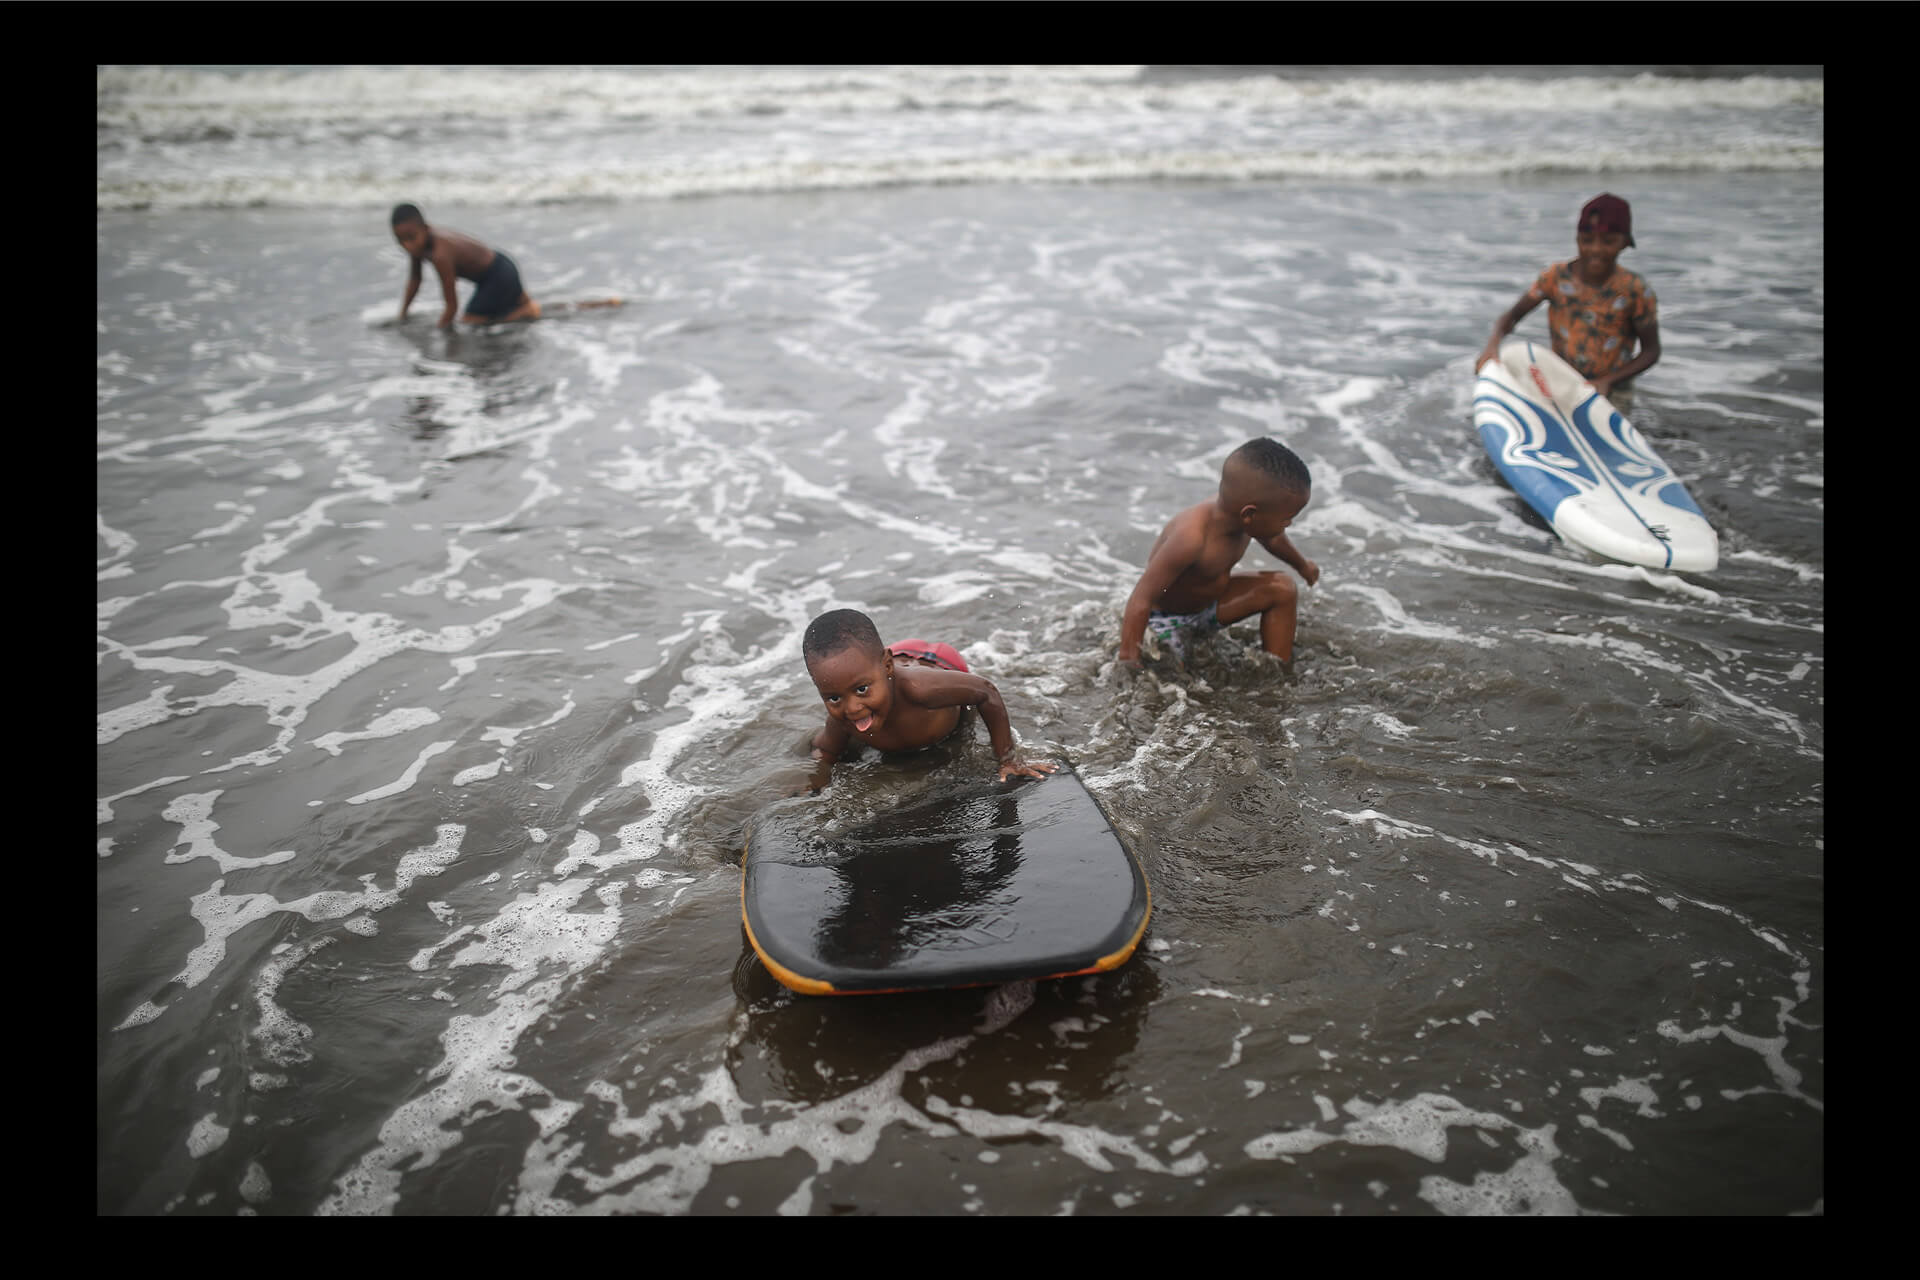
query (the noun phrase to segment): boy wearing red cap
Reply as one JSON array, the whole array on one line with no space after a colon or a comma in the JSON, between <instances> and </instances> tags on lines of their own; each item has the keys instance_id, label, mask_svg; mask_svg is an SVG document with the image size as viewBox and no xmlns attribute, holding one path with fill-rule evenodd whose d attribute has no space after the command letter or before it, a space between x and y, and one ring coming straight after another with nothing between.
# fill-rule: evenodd
<instances>
[{"instance_id":1,"label":"boy wearing red cap","mask_svg":"<svg viewBox=\"0 0 1920 1280\"><path fill-rule=\"evenodd\" d=\"M1598 394L1608 396L1615 385L1652 367L1660 357L1656 295L1640 275L1617 264L1619 254L1634 244L1629 203L1613 194L1601 194L1583 206L1577 223L1576 258L1546 268L1522 297L1497 320L1488 343L1475 361L1476 369L1496 356L1502 340L1542 301L1549 305L1548 324L1553 351L1587 378Z\"/></svg>"}]
</instances>

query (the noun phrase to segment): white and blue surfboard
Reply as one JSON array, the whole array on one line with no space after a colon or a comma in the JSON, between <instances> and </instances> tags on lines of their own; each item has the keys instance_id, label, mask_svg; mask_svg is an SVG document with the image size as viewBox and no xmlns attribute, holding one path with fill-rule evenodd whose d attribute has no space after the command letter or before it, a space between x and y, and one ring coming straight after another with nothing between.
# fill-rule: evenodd
<instances>
[{"instance_id":1,"label":"white and blue surfboard","mask_svg":"<svg viewBox=\"0 0 1920 1280\"><path fill-rule=\"evenodd\" d=\"M1479 366L1473 401L1473 418L1486 450L1505 479L1565 541L1606 557L1651 568L1685 572L1709 572L1718 565L1718 536L1681 481L1652 450L1638 431L1573 368L1545 347L1523 339L1503 344L1497 357Z\"/></svg>"}]
</instances>

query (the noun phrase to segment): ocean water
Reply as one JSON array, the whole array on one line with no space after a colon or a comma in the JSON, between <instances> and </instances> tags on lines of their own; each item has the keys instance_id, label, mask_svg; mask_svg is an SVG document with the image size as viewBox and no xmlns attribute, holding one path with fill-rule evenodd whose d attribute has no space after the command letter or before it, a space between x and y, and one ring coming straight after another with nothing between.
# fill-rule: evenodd
<instances>
[{"instance_id":1,"label":"ocean water","mask_svg":"<svg viewBox=\"0 0 1920 1280\"><path fill-rule=\"evenodd\" d=\"M1823 76L1819 67L119 68L97 71L97 1212L107 1214L1229 1215L1820 1214L1824 1212ZM866 609L885 636L948 639L1002 692L1029 755L1073 762L1143 860L1155 913L1139 953L1114 974L913 997L804 999L773 982L742 939L738 863L743 824L798 783L821 711L798 655L805 622L833 606ZM1471 363L1498 313L1571 245L1577 208L1602 189L1633 202L1638 269L1659 294L1664 357L1619 403L1700 501L1723 543L1714 573L1672 576L1605 562L1559 542L1497 476L1470 424ZM1260 662L1252 623L1130 685L1111 680L1120 609L1164 520L1211 493L1224 455L1256 434L1286 441L1312 468L1314 496L1291 533L1323 575L1304 595L1293 677ZM538 300L618 293L626 306L481 331L433 332L435 285L393 326L405 270L385 212L402 199L513 254ZM816 803L858 815L992 770L984 735L911 759L846 764Z\"/></svg>"}]
</instances>

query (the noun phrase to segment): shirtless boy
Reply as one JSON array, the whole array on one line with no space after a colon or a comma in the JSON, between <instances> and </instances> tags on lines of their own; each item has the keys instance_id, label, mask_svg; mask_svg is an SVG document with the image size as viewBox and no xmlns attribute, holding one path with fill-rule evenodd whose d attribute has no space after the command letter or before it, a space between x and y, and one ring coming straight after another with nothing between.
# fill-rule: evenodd
<instances>
[{"instance_id":1,"label":"shirtless boy","mask_svg":"<svg viewBox=\"0 0 1920 1280\"><path fill-rule=\"evenodd\" d=\"M833 763L852 745L868 745L882 751L912 751L931 746L952 735L962 724L966 707L977 707L988 729L1001 782L1014 775L1036 777L1055 771L1054 764L1023 762L1015 744L1004 704L994 685L971 672L952 646L911 640L884 647L872 621L859 611L844 609L824 613L811 622L803 637L803 659L826 707L826 724L812 739L812 755L817 763L811 784L816 789L825 785Z\"/></svg>"},{"instance_id":2,"label":"shirtless boy","mask_svg":"<svg viewBox=\"0 0 1920 1280\"><path fill-rule=\"evenodd\" d=\"M1289 541L1286 530L1310 499L1310 476L1300 457L1274 440L1259 437L1242 445L1226 458L1216 498L1187 509L1169 521L1151 548L1146 568L1126 603L1122 617L1118 658L1128 669L1138 669L1141 643L1148 628L1183 662L1189 640L1259 613L1263 649L1285 663L1292 663L1299 590L1291 578L1278 571L1230 573L1254 540L1297 572L1308 585L1317 583L1320 570Z\"/></svg>"},{"instance_id":3,"label":"shirtless boy","mask_svg":"<svg viewBox=\"0 0 1920 1280\"><path fill-rule=\"evenodd\" d=\"M461 318L462 323L479 324L538 319L542 309L524 292L516 265L508 256L460 232L447 228L429 226L417 206L404 203L393 208L391 219L393 234L410 259L408 278L398 318L403 322L421 283L423 262L433 264L443 292L443 309L436 326L445 330L453 323L456 307L456 277L474 282L476 287Z\"/></svg>"},{"instance_id":4,"label":"shirtless boy","mask_svg":"<svg viewBox=\"0 0 1920 1280\"><path fill-rule=\"evenodd\" d=\"M1548 267L1510 309L1497 319L1490 339L1475 361L1475 370L1497 355L1502 339L1543 301L1549 304L1548 325L1553 352L1579 371L1602 397L1610 395L1615 385L1651 368L1660 356L1656 296L1642 276L1617 264L1618 255L1633 245L1630 205L1618 196L1604 193L1585 204L1577 221L1576 257Z\"/></svg>"}]
</instances>

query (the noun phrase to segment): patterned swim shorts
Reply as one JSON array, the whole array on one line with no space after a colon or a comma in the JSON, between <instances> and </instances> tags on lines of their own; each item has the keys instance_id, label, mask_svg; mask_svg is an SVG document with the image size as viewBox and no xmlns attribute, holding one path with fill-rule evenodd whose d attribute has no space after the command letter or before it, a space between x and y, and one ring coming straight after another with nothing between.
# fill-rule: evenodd
<instances>
[{"instance_id":1,"label":"patterned swim shorts","mask_svg":"<svg viewBox=\"0 0 1920 1280\"><path fill-rule=\"evenodd\" d=\"M1195 613L1180 615L1166 613L1156 610L1149 612L1148 629L1164 647L1183 663L1187 660L1187 646L1190 639L1207 635L1221 628L1216 613L1216 603L1209 603L1205 608Z\"/></svg>"}]
</instances>

